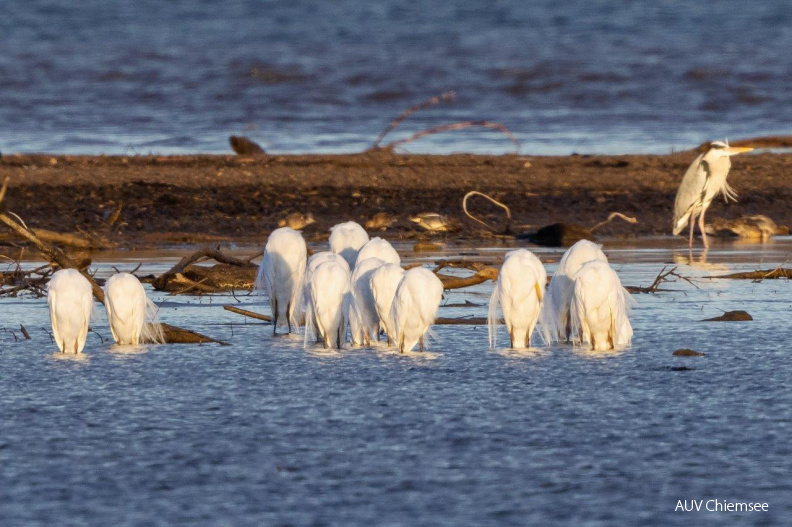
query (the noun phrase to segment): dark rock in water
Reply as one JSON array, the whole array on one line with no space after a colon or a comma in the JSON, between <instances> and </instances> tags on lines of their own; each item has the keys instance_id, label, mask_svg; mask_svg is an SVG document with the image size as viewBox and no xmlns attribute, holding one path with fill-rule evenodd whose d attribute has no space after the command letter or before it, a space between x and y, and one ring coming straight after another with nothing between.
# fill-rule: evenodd
<instances>
[{"instance_id":1,"label":"dark rock in water","mask_svg":"<svg viewBox=\"0 0 792 527\"><path fill-rule=\"evenodd\" d=\"M683 348L677 350L672 353L673 356L684 357L690 357L705 356L705 353L698 352L691 349Z\"/></svg>"},{"instance_id":2,"label":"dark rock in water","mask_svg":"<svg viewBox=\"0 0 792 527\"><path fill-rule=\"evenodd\" d=\"M231 147L236 154L243 156L252 156L254 157L267 155L266 154L265 150L252 140L242 136L230 136L229 140Z\"/></svg>"},{"instance_id":3,"label":"dark rock in water","mask_svg":"<svg viewBox=\"0 0 792 527\"><path fill-rule=\"evenodd\" d=\"M590 230L580 225L572 223L556 223L540 228L537 232L523 233L518 236L519 239L526 239L538 245L554 247L570 246L582 239L590 239L592 235Z\"/></svg>"},{"instance_id":4,"label":"dark rock in water","mask_svg":"<svg viewBox=\"0 0 792 527\"><path fill-rule=\"evenodd\" d=\"M701 321L752 321L753 319L751 315L745 311L739 310L734 311L729 311L718 317L707 319Z\"/></svg>"}]
</instances>

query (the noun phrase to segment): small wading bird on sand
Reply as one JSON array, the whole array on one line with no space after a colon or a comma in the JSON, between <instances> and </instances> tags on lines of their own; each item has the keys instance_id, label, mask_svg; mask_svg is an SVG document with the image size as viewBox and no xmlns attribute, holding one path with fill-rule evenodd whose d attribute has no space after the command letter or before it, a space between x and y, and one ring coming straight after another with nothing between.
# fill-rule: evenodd
<instances>
[{"instance_id":1,"label":"small wading bird on sand","mask_svg":"<svg viewBox=\"0 0 792 527\"><path fill-rule=\"evenodd\" d=\"M736 201L736 194L726 181L731 165L730 156L751 151L752 147L731 147L726 143L718 141L711 143L710 149L705 153L698 156L689 167L676 194L673 223L673 234L678 235L689 224L690 229L689 245L692 249L694 225L697 215L699 228L705 248L709 247L705 225L705 214L717 193L722 193L726 202L730 199Z\"/></svg>"}]
</instances>

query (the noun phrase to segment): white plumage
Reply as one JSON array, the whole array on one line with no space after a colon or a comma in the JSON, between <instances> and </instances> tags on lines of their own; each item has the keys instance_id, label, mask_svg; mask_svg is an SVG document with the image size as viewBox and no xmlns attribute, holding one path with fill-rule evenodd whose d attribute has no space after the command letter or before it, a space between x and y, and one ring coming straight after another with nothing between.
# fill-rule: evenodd
<instances>
[{"instance_id":1,"label":"white plumage","mask_svg":"<svg viewBox=\"0 0 792 527\"><path fill-rule=\"evenodd\" d=\"M623 288L617 275L606 262L596 260L585 263L575 276L573 298L570 311L571 338L574 343L588 345L593 350L602 351L629 346L633 333L629 318L629 312L633 301L627 291Z\"/></svg>"},{"instance_id":2,"label":"white plumage","mask_svg":"<svg viewBox=\"0 0 792 527\"><path fill-rule=\"evenodd\" d=\"M397 252L389 242L379 237L374 237L365 244L360 250L358 254L358 261L362 261L369 258L378 258L386 263L400 264L401 260Z\"/></svg>"},{"instance_id":3,"label":"white plumage","mask_svg":"<svg viewBox=\"0 0 792 527\"><path fill-rule=\"evenodd\" d=\"M580 240L567 250L560 261L558 268L553 276L549 285L540 317L545 342L564 341L569 339L569 311L574 288L573 280L575 275L586 262L596 260L607 262L607 258L602 251L599 245L587 240Z\"/></svg>"},{"instance_id":4,"label":"white plumage","mask_svg":"<svg viewBox=\"0 0 792 527\"><path fill-rule=\"evenodd\" d=\"M375 270L386 263L376 257L363 260L359 259L351 276L351 287L352 301L350 307L349 321L353 345L371 345L372 335L376 339L379 333L380 323L370 281L371 276Z\"/></svg>"},{"instance_id":5,"label":"white plumage","mask_svg":"<svg viewBox=\"0 0 792 527\"><path fill-rule=\"evenodd\" d=\"M305 270L307 257L307 246L300 232L287 227L283 227L275 230L270 234L264 250L264 256L258 271L255 288L259 291L265 289L269 297L273 322L273 332L277 333L277 326L287 325L289 333L298 328L299 324L297 316L300 301L301 287Z\"/></svg>"},{"instance_id":6,"label":"white plumage","mask_svg":"<svg viewBox=\"0 0 792 527\"><path fill-rule=\"evenodd\" d=\"M498 320L498 307L500 307L510 338L511 347L516 348L530 347L530 338L538 322L544 294L547 277L545 268L537 257L526 249L519 249L508 252L505 256L490 301L488 316L490 344L492 348L496 347L496 340Z\"/></svg>"},{"instance_id":7,"label":"white plumage","mask_svg":"<svg viewBox=\"0 0 792 527\"><path fill-rule=\"evenodd\" d=\"M306 348L315 340L314 329L322 336L325 348L340 348L346 339L346 315L349 309L350 297L350 275L348 267L344 264L330 260L319 264L315 269L308 284L310 295L306 308L306 320L305 343Z\"/></svg>"},{"instance_id":8,"label":"white plumage","mask_svg":"<svg viewBox=\"0 0 792 527\"><path fill-rule=\"evenodd\" d=\"M79 271L72 269L63 269L54 273L48 285L48 300L54 339L61 352L78 354L82 352L84 347L93 309L91 284Z\"/></svg>"},{"instance_id":9,"label":"white plumage","mask_svg":"<svg viewBox=\"0 0 792 527\"><path fill-rule=\"evenodd\" d=\"M698 224L704 246L708 247L708 243L705 230L705 214L716 195L720 192L727 203L729 199L736 201L736 194L726 181L731 167L730 156L754 150L748 147L731 147L726 143L717 141L712 143L710 148L706 153L699 155L687 169L676 195L675 202L673 224L673 234L678 235L688 224L690 227L689 244L692 248L694 227L697 215L699 218Z\"/></svg>"},{"instance_id":10,"label":"white plumage","mask_svg":"<svg viewBox=\"0 0 792 527\"><path fill-rule=\"evenodd\" d=\"M405 273L395 293L391 310L391 318L393 322L396 345L401 352L410 351L420 342L420 351L424 348L424 335L435 320L443 294L443 285L439 278L426 268L413 268Z\"/></svg>"},{"instance_id":11,"label":"white plumage","mask_svg":"<svg viewBox=\"0 0 792 527\"><path fill-rule=\"evenodd\" d=\"M135 276L128 273L119 273L108 279L104 287L105 295L104 301L111 332L116 342L122 345L137 345L142 342L160 343L165 341L160 324L156 320L157 307L147 297L143 286Z\"/></svg>"},{"instance_id":12,"label":"white plumage","mask_svg":"<svg viewBox=\"0 0 792 527\"><path fill-rule=\"evenodd\" d=\"M382 265L372 272L370 279L370 286L373 298L374 298L376 311L383 328L388 336L388 343L391 344L395 338L394 324L391 315L391 310L395 294L400 282L404 276L405 271L400 265L391 263Z\"/></svg>"},{"instance_id":13,"label":"white plumage","mask_svg":"<svg viewBox=\"0 0 792 527\"><path fill-rule=\"evenodd\" d=\"M358 256L358 252L363 245L369 241L369 236L363 227L356 222L351 221L339 224L330 229L331 233L329 239L330 248L333 253L340 254L347 262L350 269L354 269Z\"/></svg>"}]
</instances>

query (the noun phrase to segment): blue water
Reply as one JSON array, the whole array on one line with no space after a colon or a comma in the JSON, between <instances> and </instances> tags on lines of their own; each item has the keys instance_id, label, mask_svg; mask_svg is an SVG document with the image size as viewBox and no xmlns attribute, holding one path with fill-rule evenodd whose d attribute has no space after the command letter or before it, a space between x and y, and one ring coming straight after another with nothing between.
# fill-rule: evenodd
<instances>
[{"instance_id":1,"label":"blue water","mask_svg":"<svg viewBox=\"0 0 792 527\"><path fill-rule=\"evenodd\" d=\"M461 120L500 121L515 133L525 154L659 152L688 148L706 140L788 132L792 114L792 6L787 0L698 2L622 2L614 0L446 2L428 0L340 1L135 1L86 0L74 3L31 0L8 6L0 20L0 150L4 152L127 153L228 152L228 135L245 133L273 152L348 152L366 149L391 118L408 106L450 89L457 91L457 101L416 115L397 131L395 139L432 125ZM514 146L501 134L483 129L428 137L405 148L414 152L511 152Z\"/></svg>"},{"instance_id":2,"label":"blue water","mask_svg":"<svg viewBox=\"0 0 792 527\"><path fill-rule=\"evenodd\" d=\"M111 346L104 314L97 316L83 360L57 358L47 330L48 318L44 299L3 299L0 338L0 512L1 525L284 525L454 525L787 524L791 513L792 358L787 341L792 295L789 281L740 282L704 278L731 270L771 268L787 259L789 241L769 246L721 246L691 263L682 250L664 248L604 247L625 285L648 285L665 263L676 261L680 273L697 281L666 284L666 293L636 296L634 348L602 357L559 347L523 353L487 350L484 327L440 326L426 354L401 355L379 349L305 352L300 338L272 337L270 328L221 309L225 302L260 309L246 294L198 298L155 295L163 319L230 341L231 346L203 345L152 346L128 353ZM678 500L766 501L769 513L674 513ZM447 295L445 303L486 303L491 283ZM742 323L698 322L731 309L747 309L756 320ZM442 316L485 315L485 305L469 308L441 307ZM140 273L161 272L177 259L145 261ZM136 260L98 263L98 276L108 276L112 265L131 270ZM699 358L672 358L671 351L687 346L708 354ZM552 249L537 251L551 273L560 254ZM18 324L24 324L33 336L30 341L21 340Z\"/></svg>"}]
</instances>

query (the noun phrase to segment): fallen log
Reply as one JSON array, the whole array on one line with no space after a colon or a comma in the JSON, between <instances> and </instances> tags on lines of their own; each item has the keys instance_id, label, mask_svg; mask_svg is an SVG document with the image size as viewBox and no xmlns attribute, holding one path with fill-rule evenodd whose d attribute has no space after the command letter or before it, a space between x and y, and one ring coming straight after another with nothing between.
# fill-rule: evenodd
<instances>
[{"instance_id":1,"label":"fallen log","mask_svg":"<svg viewBox=\"0 0 792 527\"><path fill-rule=\"evenodd\" d=\"M64 269L76 269L87 279L91 285L94 298L100 303L104 304L104 291L93 277L83 267L83 269L60 249L44 242L16 215L5 210L4 206L0 213L0 222L4 223L13 231L31 243L51 262ZM174 326L162 324L165 335L165 343L201 343L210 342L228 346L228 343L188 330ZM0 207L7 190L9 179L7 176L0 191Z\"/></svg>"},{"instance_id":2,"label":"fallen log","mask_svg":"<svg viewBox=\"0 0 792 527\"><path fill-rule=\"evenodd\" d=\"M442 281L444 290L463 288L479 284L489 280L495 281L498 277L499 269L492 267L486 267L467 277L459 277L440 273L436 273L436 276Z\"/></svg>"},{"instance_id":3,"label":"fallen log","mask_svg":"<svg viewBox=\"0 0 792 527\"><path fill-rule=\"evenodd\" d=\"M272 323L272 319L270 316L243 309L230 305L223 305L224 309L231 312L245 316L251 318L268 322Z\"/></svg>"}]
</instances>

